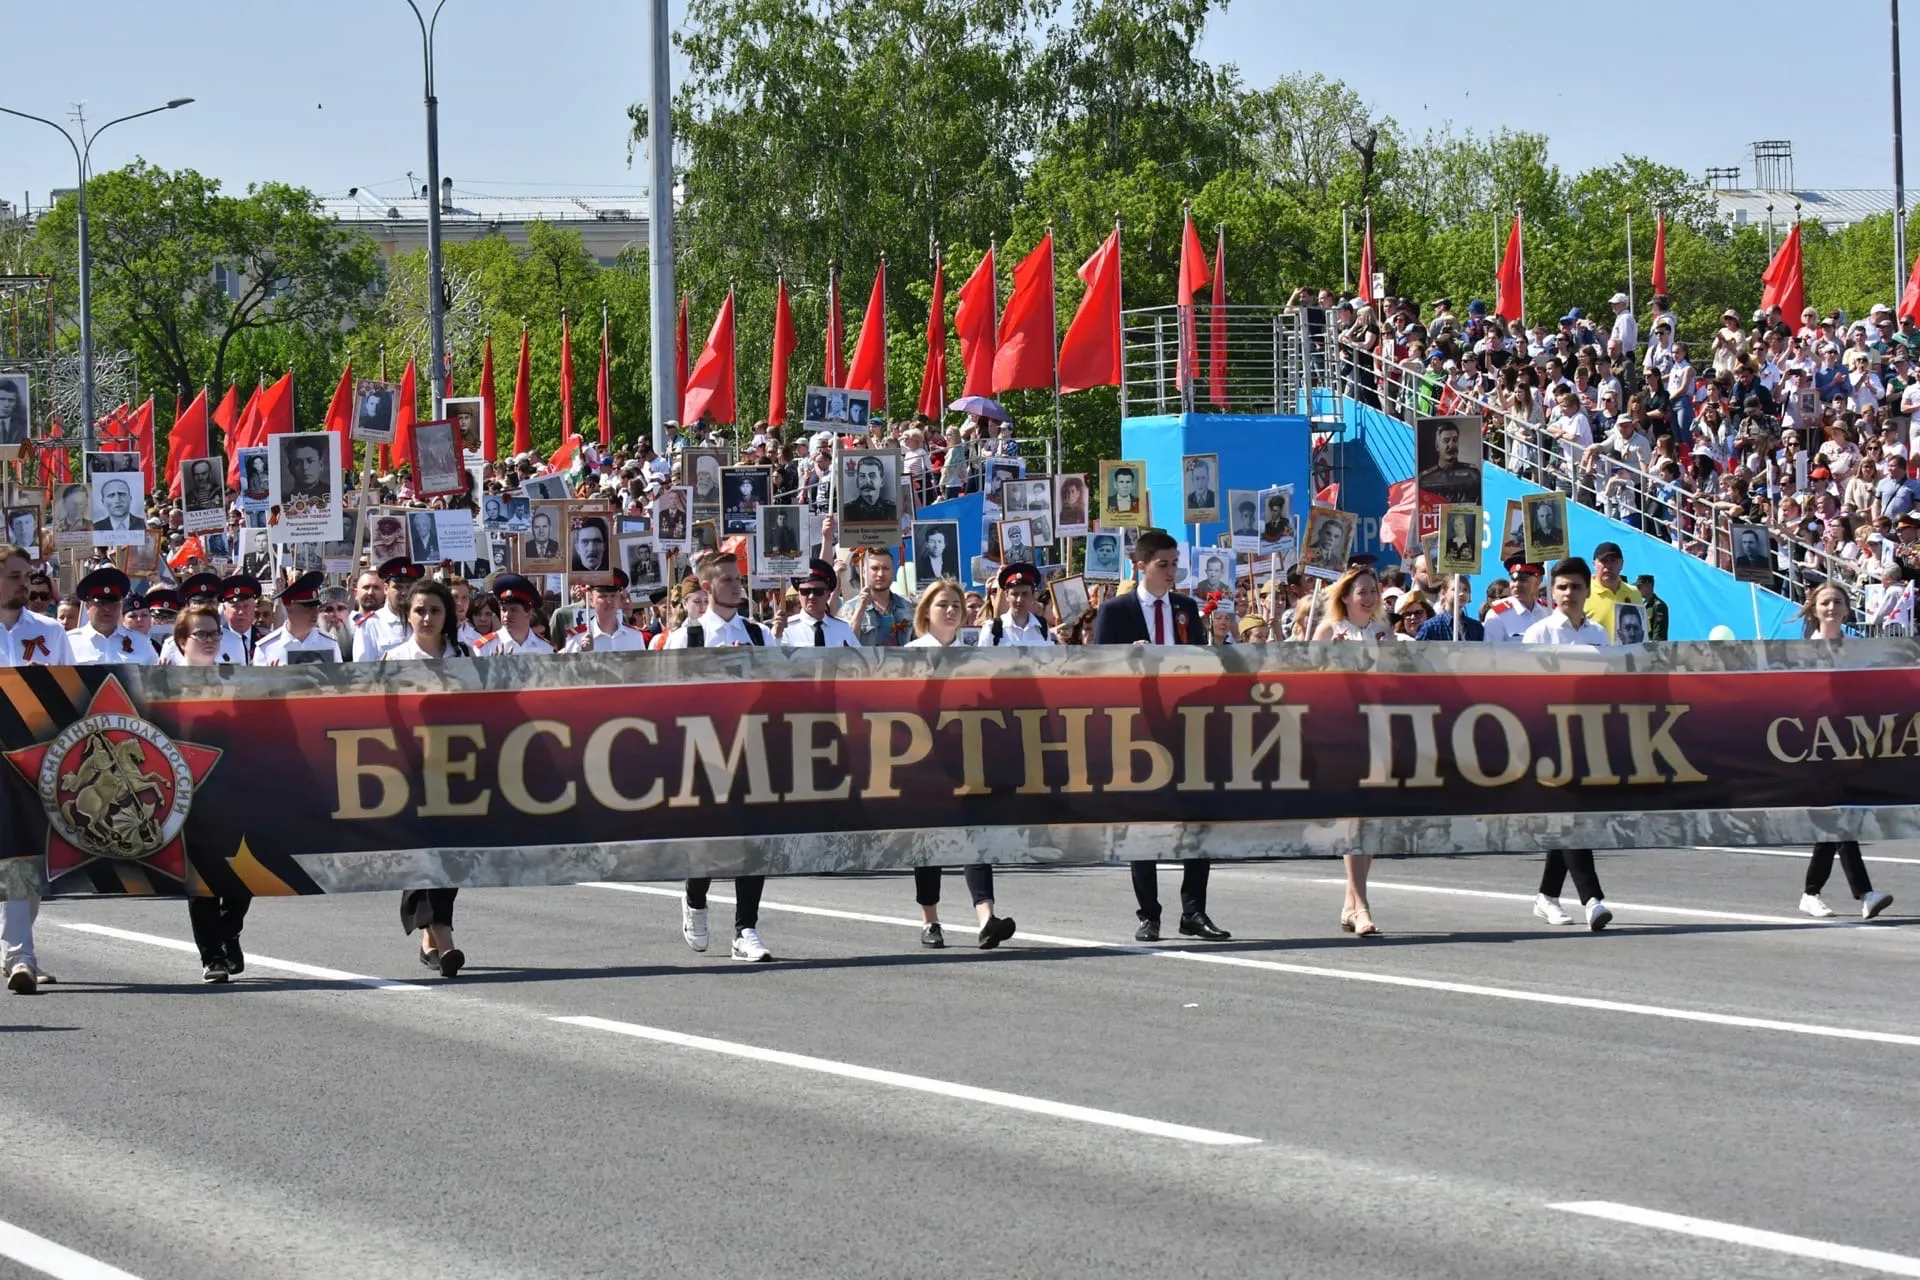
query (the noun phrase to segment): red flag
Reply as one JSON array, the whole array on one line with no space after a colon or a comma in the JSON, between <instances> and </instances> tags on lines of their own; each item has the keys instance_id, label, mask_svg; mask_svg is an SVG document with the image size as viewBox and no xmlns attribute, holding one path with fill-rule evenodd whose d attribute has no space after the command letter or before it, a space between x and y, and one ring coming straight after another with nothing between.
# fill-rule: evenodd
<instances>
[{"instance_id":1,"label":"red flag","mask_svg":"<svg viewBox=\"0 0 1920 1280\"><path fill-rule=\"evenodd\" d=\"M781 427L786 416L786 400L789 378L789 361L798 342L788 292L782 276L778 285L772 343L768 413L767 417L770 425L777 429Z\"/></svg>"},{"instance_id":2,"label":"red flag","mask_svg":"<svg viewBox=\"0 0 1920 1280\"><path fill-rule=\"evenodd\" d=\"M482 444L483 457L487 462L496 461L498 449L497 408L494 365L490 334L487 334L484 345L481 379L481 394L483 401Z\"/></svg>"},{"instance_id":3,"label":"red flag","mask_svg":"<svg viewBox=\"0 0 1920 1280\"><path fill-rule=\"evenodd\" d=\"M42 477L64 484L72 483L72 472L69 452L58 443L44 450L48 460L42 464ZM50 437L54 442L64 442L65 436L63 424L56 418L50 425Z\"/></svg>"},{"instance_id":4,"label":"red flag","mask_svg":"<svg viewBox=\"0 0 1920 1280\"><path fill-rule=\"evenodd\" d=\"M352 367L350 362L345 368L337 384L324 420L324 429L342 436L342 457L350 467L352 459L351 445L346 441L351 428L353 383Z\"/></svg>"},{"instance_id":5,"label":"red flag","mask_svg":"<svg viewBox=\"0 0 1920 1280\"><path fill-rule=\"evenodd\" d=\"M184 461L210 456L208 410L206 393L203 389L183 412L177 415L168 437L168 454L166 467L170 495L178 497L181 492L181 466Z\"/></svg>"},{"instance_id":6,"label":"red flag","mask_svg":"<svg viewBox=\"0 0 1920 1280\"><path fill-rule=\"evenodd\" d=\"M1760 304L1762 310L1778 305L1789 324L1796 323L1805 305L1805 293L1800 226L1797 222L1780 245L1763 276L1763 290Z\"/></svg>"},{"instance_id":7,"label":"red flag","mask_svg":"<svg viewBox=\"0 0 1920 1280\"><path fill-rule=\"evenodd\" d=\"M1339 498L1339 483L1335 482L1318 491L1315 496L1315 504L1337 507Z\"/></svg>"},{"instance_id":8,"label":"red flag","mask_svg":"<svg viewBox=\"0 0 1920 1280\"><path fill-rule=\"evenodd\" d=\"M958 292L954 321L963 367L962 396L990 397L993 393L993 370L997 351L998 305L994 250L991 246L973 274Z\"/></svg>"},{"instance_id":9,"label":"red flag","mask_svg":"<svg viewBox=\"0 0 1920 1280\"><path fill-rule=\"evenodd\" d=\"M867 308L863 316L845 386L850 389L868 391L872 397L871 408L877 412L885 409L887 401L886 364L886 269L884 259L877 272Z\"/></svg>"},{"instance_id":10,"label":"red flag","mask_svg":"<svg viewBox=\"0 0 1920 1280\"><path fill-rule=\"evenodd\" d=\"M689 315L690 297L684 293L679 301L676 344L676 370L677 376L676 399L676 411L679 421L686 422L685 399L689 381L689 358L690 352Z\"/></svg>"},{"instance_id":11,"label":"red flag","mask_svg":"<svg viewBox=\"0 0 1920 1280\"><path fill-rule=\"evenodd\" d=\"M566 471L572 467L581 442L577 435L569 435L549 458L549 469L555 471Z\"/></svg>"},{"instance_id":12,"label":"red flag","mask_svg":"<svg viewBox=\"0 0 1920 1280\"><path fill-rule=\"evenodd\" d=\"M1176 370L1176 385L1183 389L1195 381L1198 373L1198 343L1197 320L1194 310L1196 292L1210 283L1211 276L1204 251L1189 211L1184 217L1177 300L1185 336Z\"/></svg>"},{"instance_id":13,"label":"red flag","mask_svg":"<svg viewBox=\"0 0 1920 1280\"><path fill-rule=\"evenodd\" d=\"M1227 360L1227 291L1225 267L1226 242L1224 224L1219 227L1214 266L1214 276L1210 298L1209 371L1209 389L1211 402L1223 410L1229 408Z\"/></svg>"},{"instance_id":14,"label":"red flag","mask_svg":"<svg viewBox=\"0 0 1920 1280\"><path fill-rule=\"evenodd\" d=\"M249 397L239 415L238 421L225 434L228 468L228 488L235 489L240 488L239 451L256 443L255 437L260 434L260 404L263 388L257 385L255 390Z\"/></svg>"},{"instance_id":15,"label":"red flag","mask_svg":"<svg viewBox=\"0 0 1920 1280\"><path fill-rule=\"evenodd\" d=\"M715 423L731 423L737 421L735 353L736 348L734 295L730 289L709 337L689 377L686 398L686 409L694 421L698 421L710 411Z\"/></svg>"},{"instance_id":16,"label":"red flag","mask_svg":"<svg viewBox=\"0 0 1920 1280\"><path fill-rule=\"evenodd\" d=\"M180 548L167 559L168 567L178 572L196 559L205 564L209 559L199 535L189 535Z\"/></svg>"},{"instance_id":17,"label":"red flag","mask_svg":"<svg viewBox=\"0 0 1920 1280\"><path fill-rule=\"evenodd\" d=\"M938 423L947 409L947 335L945 317L945 291L943 262L936 256L934 276L927 331L927 347L922 384L917 406L918 414Z\"/></svg>"},{"instance_id":18,"label":"red flag","mask_svg":"<svg viewBox=\"0 0 1920 1280\"><path fill-rule=\"evenodd\" d=\"M1496 314L1509 322L1523 319L1524 304L1523 291L1523 241L1521 215L1516 212L1503 257L1496 275Z\"/></svg>"},{"instance_id":19,"label":"red flag","mask_svg":"<svg viewBox=\"0 0 1920 1280\"><path fill-rule=\"evenodd\" d=\"M1099 386L1118 386L1121 380L1121 252L1120 233L1118 227L1077 272L1088 288L1061 344L1058 366L1059 389L1065 394Z\"/></svg>"},{"instance_id":20,"label":"red flag","mask_svg":"<svg viewBox=\"0 0 1920 1280\"><path fill-rule=\"evenodd\" d=\"M151 396L127 420L129 440L132 447L140 456L145 492L152 493L156 486L156 439L155 408L153 400Z\"/></svg>"},{"instance_id":21,"label":"red flag","mask_svg":"<svg viewBox=\"0 0 1920 1280\"><path fill-rule=\"evenodd\" d=\"M604 448L610 447L612 442L612 416L610 390L610 330L607 315L603 310L602 347L596 385L596 406L599 443Z\"/></svg>"},{"instance_id":22,"label":"red flag","mask_svg":"<svg viewBox=\"0 0 1920 1280\"><path fill-rule=\"evenodd\" d=\"M844 322L840 300L838 267L833 267L830 272L824 377L826 386L836 388L845 386L847 374L844 351Z\"/></svg>"},{"instance_id":23,"label":"red flag","mask_svg":"<svg viewBox=\"0 0 1920 1280\"><path fill-rule=\"evenodd\" d=\"M239 415L239 404L236 386L230 385L219 404L211 413L211 422L222 430L224 438L233 431Z\"/></svg>"},{"instance_id":24,"label":"red flag","mask_svg":"<svg viewBox=\"0 0 1920 1280\"><path fill-rule=\"evenodd\" d=\"M513 448L515 455L529 453L532 449L530 393L530 345L528 330L523 326L522 340L518 362L512 413L515 430Z\"/></svg>"},{"instance_id":25,"label":"red flag","mask_svg":"<svg viewBox=\"0 0 1920 1280\"><path fill-rule=\"evenodd\" d=\"M1903 322L1910 315L1920 319L1920 257L1917 257L1907 283L1903 290L1896 313L1897 319Z\"/></svg>"},{"instance_id":26,"label":"red flag","mask_svg":"<svg viewBox=\"0 0 1920 1280\"><path fill-rule=\"evenodd\" d=\"M1357 297L1361 302L1372 305L1382 301L1375 297L1373 281L1376 273L1375 249L1370 207L1366 211L1364 235L1360 263Z\"/></svg>"},{"instance_id":27,"label":"red flag","mask_svg":"<svg viewBox=\"0 0 1920 1280\"><path fill-rule=\"evenodd\" d=\"M1032 252L1015 268L1013 288L997 336L998 349L994 361L994 391L1053 387L1055 383L1056 326L1053 245L1050 230Z\"/></svg>"},{"instance_id":28,"label":"red flag","mask_svg":"<svg viewBox=\"0 0 1920 1280\"><path fill-rule=\"evenodd\" d=\"M570 439L576 434L575 428L573 382L573 367L570 342L570 321L563 311L563 334L560 367L560 397L562 416L562 441Z\"/></svg>"},{"instance_id":29,"label":"red flag","mask_svg":"<svg viewBox=\"0 0 1920 1280\"><path fill-rule=\"evenodd\" d=\"M296 431L293 392L293 375L290 371L265 389L260 400L260 425L251 444L264 445L269 435L291 433Z\"/></svg>"},{"instance_id":30,"label":"red flag","mask_svg":"<svg viewBox=\"0 0 1920 1280\"><path fill-rule=\"evenodd\" d=\"M1666 267L1666 237L1664 217L1656 217L1656 231L1652 256L1651 286L1655 294L1663 295L1667 294Z\"/></svg>"},{"instance_id":31,"label":"red flag","mask_svg":"<svg viewBox=\"0 0 1920 1280\"><path fill-rule=\"evenodd\" d=\"M1389 486L1389 506L1380 524L1379 543L1382 547L1404 548L1412 527L1418 500L1417 479L1409 479Z\"/></svg>"},{"instance_id":32,"label":"red flag","mask_svg":"<svg viewBox=\"0 0 1920 1280\"><path fill-rule=\"evenodd\" d=\"M415 362L411 357L399 383L391 456L395 467L409 464L413 456L412 435L417 413L417 375Z\"/></svg>"}]
</instances>

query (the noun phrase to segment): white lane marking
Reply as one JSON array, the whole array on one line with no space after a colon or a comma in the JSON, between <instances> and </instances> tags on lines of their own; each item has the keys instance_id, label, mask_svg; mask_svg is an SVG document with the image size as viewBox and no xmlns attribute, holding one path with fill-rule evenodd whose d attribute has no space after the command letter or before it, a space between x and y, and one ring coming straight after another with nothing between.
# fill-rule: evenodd
<instances>
[{"instance_id":1,"label":"white lane marking","mask_svg":"<svg viewBox=\"0 0 1920 1280\"><path fill-rule=\"evenodd\" d=\"M70 1249L8 1223L0 1222L0 1255L57 1280L139 1280L130 1273Z\"/></svg>"},{"instance_id":2,"label":"white lane marking","mask_svg":"<svg viewBox=\"0 0 1920 1280\"><path fill-rule=\"evenodd\" d=\"M1804 861L1810 856L1811 848L1787 849L1752 847L1697 846L1699 850L1740 854L1794 858ZM1910 858L1887 855L1863 855L1863 862L1908 865L1920 865L1920 858Z\"/></svg>"},{"instance_id":3,"label":"white lane marking","mask_svg":"<svg viewBox=\"0 0 1920 1280\"><path fill-rule=\"evenodd\" d=\"M351 983L381 990L414 991L432 991L432 986L346 972L249 953L245 956L248 967L277 971L308 978ZM198 955L198 947L193 943L151 934L84 922L54 921L61 928Z\"/></svg>"},{"instance_id":4,"label":"white lane marking","mask_svg":"<svg viewBox=\"0 0 1920 1280\"><path fill-rule=\"evenodd\" d=\"M974 1086L590 1016L552 1017L554 1022L807 1071L1149 1135L1212 1146L1258 1145L1260 1139Z\"/></svg>"},{"instance_id":5,"label":"white lane marking","mask_svg":"<svg viewBox=\"0 0 1920 1280\"><path fill-rule=\"evenodd\" d=\"M1624 902L1608 896L1608 907L1620 910L1746 923L1771 923L1823 928L1863 927L1889 937L1895 936L1895 931L1881 928L1878 923L1863 920L1823 922L1801 915L1769 915ZM1536 895L1502 891L1490 891L1383 881L1369 878L1368 888L1438 895L1482 898L1531 904ZM1294 877L1307 884L1344 885L1345 879L1338 877Z\"/></svg>"},{"instance_id":6,"label":"white lane marking","mask_svg":"<svg viewBox=\"0 0 1920 1280\"><path fill-rule=\"evenodd\" d=\"M1470 996L1746 1029L1920 1048L1920 1035L1816 1024L1458 982L1263 960L1216 950L1167 949L1148 945L1023 932L1016 939L1029 943L1153 956L1165 959ZM762 901L761 910L915 928L923 927L918 920ZM579 886L678 898L680 890L609 882L584 882ZM710 893L709 902L733 903L734 899Z\"/></svg>"},{"instance_id":7,"label":"white lane marking","mask_svg":"<svg viewBox=\"0 0 1920 1280\"><path fill-rule=\"evenodd\" d=\"M1671 1232L1906 1277L1920 1277L1920 1258L1884 1252L1604 1201L1581 1201L1548 1205L1555 1210Z\"/></svg>"}]
</instances>

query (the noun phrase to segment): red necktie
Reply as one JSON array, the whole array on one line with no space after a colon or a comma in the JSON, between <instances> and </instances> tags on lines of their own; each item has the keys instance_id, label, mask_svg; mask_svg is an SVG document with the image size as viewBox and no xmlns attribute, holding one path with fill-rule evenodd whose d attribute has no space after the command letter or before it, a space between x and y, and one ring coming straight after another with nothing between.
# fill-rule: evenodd
<instances>
[{"instance_id":1,"label":"red necktie","mask_svg":"<svg viewBox=\"0 0 1920 1280\"><path fill-rule=\"evenodd\" d=\"M1164 600L1155 599L1154 604L1154 644L1159 645L1165 644L1164 611L1163 613Z\"/></svg>"}]
</instances>

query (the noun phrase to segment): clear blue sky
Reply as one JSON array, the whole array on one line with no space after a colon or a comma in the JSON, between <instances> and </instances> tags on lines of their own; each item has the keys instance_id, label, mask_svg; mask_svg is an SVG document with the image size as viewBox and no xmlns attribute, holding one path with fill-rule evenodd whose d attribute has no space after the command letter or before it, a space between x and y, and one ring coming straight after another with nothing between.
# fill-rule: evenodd
<instances>
[{"instance_id":1,"label":"clear blue sky","mask_svg":"<svg viewBox=\"0 0 1920 1280\"><path fill-rule=\"evenodd\" d=\"M1576 170L1634 151L1698 174L1707 165L1738 165L1749 180L1754 138L1791 138L1800 186L1891 186L1885 5L1848 6L1859 19L1816 40L1791 41L1790 72L1780 69L1780 33L1805 29L1805 5L1749 0L1740 18L1751 39L1670 22L1671 11L1652 5L1617 6L1606 21L1572 22L1528 54L1512 35L1538 23L1485 7L1450 10L1414 0L1376 0L1360 43L1350 6L1236 0L1208 31L1207 56L1237 61L1248 83L1262 84L1291 71L1318 71L1345 81L1416 134L1430 126L1519 127L1547 133L1560 166ZM67 0L8 6L8 74L0 83L0 105L63 119L72 100L85 99L93 123L183 95L198 99L192 107L115 127L95 151L95 168L113 168L139 155L166 167L194 167L234 187L273 177L338 195L352 185L396 194L425 169L418 32L403 0ZM640 171L627 166L625 106L645 92L644 0L449 0L439 31L443 171L466 190L614 194L640 190ZM70 152L44 127L0 116L0 199L40 201L73 181ZM1660 62L1679 67L1664 83L1647 69ZM1756 92L1763 78L1783 87Z\"/></svg>"}]
</instances>

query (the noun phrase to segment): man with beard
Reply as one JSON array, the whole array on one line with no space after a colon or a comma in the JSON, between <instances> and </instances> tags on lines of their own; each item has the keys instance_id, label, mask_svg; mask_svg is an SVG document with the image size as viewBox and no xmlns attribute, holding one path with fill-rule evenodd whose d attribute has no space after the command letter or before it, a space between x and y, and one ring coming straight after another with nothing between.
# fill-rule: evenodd
<instances>
[{"instance_id":1,"label":"man with beard","mask_svg":"<svg viewBox=\"0 0 1920 1280\"><path fill-rule=\"evenodd\" d=\"M185 463L185 486L184 507L189 510L200 510L219 509L224 503L224 490L212 459L196 458Z\"/></svg>"}]
</instances>

